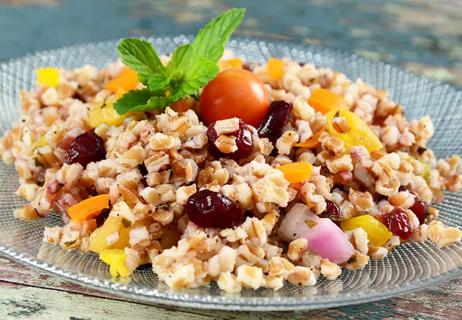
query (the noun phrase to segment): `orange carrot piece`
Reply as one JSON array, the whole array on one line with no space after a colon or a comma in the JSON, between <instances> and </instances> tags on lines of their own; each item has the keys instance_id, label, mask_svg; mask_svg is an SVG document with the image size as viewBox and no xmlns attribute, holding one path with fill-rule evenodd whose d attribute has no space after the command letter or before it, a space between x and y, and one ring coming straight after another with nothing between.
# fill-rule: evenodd
<instances>
[{"instance_id":1,"label":"orange carrot piece","mask_svg":"<svg viewBox=\"0 0 462 320\"><path fill-rule=\"evenodd\" d=\"M243 65L243 61L239 58L229 58L231 59L226 59L219 62L219 66L221 71L229 69L235 69L233 68L242 69Z\"/></svg>"},{"instance_id":2,"label":"orange carrot piece","mask_svg":"<svg viewBox=\"0 0 462 320\"><path fill-rule=\"evenodd\" d=\"M302 161L300 162L295 162L279 166L280 167L276 168L283 172L285 179L291 183L303 182L309 179L311 175L312 171L312 165L308 162Z\"/></svg>"},{"instance_id":3,"label":"orange carrot piece","mask_svg":"<svg viewBox=\"0 0 462 320\"><path fill-rule=\"evenodd\" d=\"M307 141L299 143L295 143L294 145L295 147L310 148L310 149L314 148L318 145L320 136L324 130L324 128L322 128L322 129L318 131L310 138Z\"/></svg>"},{"instance_id":4,"label":"orange carrot piece","mask_svg":"<svg viewBox=\"0 0 462 320\"><path fill-rule=\"evenodd\" d=\"M185 112L192 108L194 104L194 98L187 98L183 99L180 99L173 103L171 106L172 109L177 112Z\"/></svg>"},{"instance_id":5,"label":"orange carrot piece","mask_svg":"<svg viewBox=\"0 0 462 320\"><path fill-rule=\"evenodd\" d=\"M95 217L104 209L109 208L109 194L100 194L102 195L95 196L82 201L70 207L67 212L69 216L72 220L78 221L82 221L90 219Z\"/></svg>"},{"instance_id":6,"label":"orange carrot piece","mask_svg":"<svg viewBox=\"0 0 462 320\"><path fill-rule=\"evenodd\" d=\"M282 80L282 79L284 75L284 63L282 60L271 57L268 59L267 66L267 71L269 79L274 82L277 81Z\"/></svg>"},{"instance_id":7,"label":"orange carrot piece","mask_svg":"<svg viewBox=\"0 0 462 320\"><path fill-rule=\"evenodd\" d=\"M113 93L117 93L121 88L124 92L129 91L135 89L138 85L138 76L136 72L130 68L126 67L117 76L109 81L106 85L106 89Z\"/></svg>"},{"instance_id":8,"label":"orange carrot piece","mask_svg":"<svg viewBox=\"0 0 462 320\"><path fill-rule=\"evenodd\" d=\"M301 190L301 189L303 185L303 183L301 182L294 182L296 183L291 183L290 182L289 187L298 191Z\"/></svg>"},{"instance_id":9,"label":"orange carrot piece","mask_svg":"<svg viewBox=\"0 0 462 320\"><path fill-rule=\"evenodd\" d=\"M349 108L347 103L342 96L336 94L328 90L324 89L314 89L311 95L308 99L308 103L316 110L324 114L328 113L331 110L335 108L344 107Z\"/></svg>"}]
</instances>

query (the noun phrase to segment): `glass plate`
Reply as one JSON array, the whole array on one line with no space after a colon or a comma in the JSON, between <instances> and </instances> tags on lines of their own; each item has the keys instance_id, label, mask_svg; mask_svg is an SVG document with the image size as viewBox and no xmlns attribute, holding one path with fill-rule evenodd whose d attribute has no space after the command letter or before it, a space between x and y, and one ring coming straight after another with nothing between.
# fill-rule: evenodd
<instances>
[{"instance_id":1,"label":"glass plate","mask_svg":"<svg viewBox=\"0 0 462 320\"><path fill-rule=\"evenodd\" d=\"M439 249L430 243L419 244L411 243L399 247L383 260L370 262L363 271L346 271L335 281L320 280L315 287L299 287L287 284L277 292L265 289L243 291L239 294L227 294L220 291L215 284L203 288L173 291L164 284L158 282L157 277L148 269L135 271L129 283L112 281L107 268L94 254L82 254L76 251L63 251L59 247L42 243L43 227L61 224L57 216L51 215L45 219L25 222L14 219L13 210L24 203L14 194L18 184L14 168L1 163L0 170L0 251L17 260L83 285L97 288L128 299L148 303L159 303L187 307L236 310L286 310L323 308L372 301L406 293L434 285L462 275L462 247L460 243L449 248ZM440 158L452 154L462 154L462 93L452 88L382 63L372 62L356 56L311 46L300 46L287 43L241 39L231 41L228 47L251 62L263 63L268 56L289 57L300 62L313 63L319 67L327 67L344 72L353 80L359 77L377 87L390 90L392 99L401 103L405 108L407 116L411 118L430 114L437 132L429 145ZM21 109L18 94L22 87L28 89L34 85L34 69L44 66L57 66L71 69L89 63L101 68L116 58L115 51L116 41L83 45L34 54L0 65L0 133L10 128L12 122L18 120ZM447 194L445 201L437 207L441 210L441 220L450 225L462 227L462 193ZM150 39L161 53L167 53L189 39L185 36Z\"/></svg>"}]
</instances>

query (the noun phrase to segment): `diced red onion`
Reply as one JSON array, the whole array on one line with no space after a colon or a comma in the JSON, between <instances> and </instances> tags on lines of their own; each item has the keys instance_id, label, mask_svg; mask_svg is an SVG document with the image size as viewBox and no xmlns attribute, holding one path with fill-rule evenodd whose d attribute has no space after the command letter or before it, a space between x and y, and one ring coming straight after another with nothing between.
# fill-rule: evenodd
<instances>
[{"instance_id":1,"label":"diced red onion","mask_svg":"<svg viewBox=\"0 0 462 320\"><path fill-rule=\"evenodd\" d=\"M285 241L291 241L300 238L304 238L309 230L309 228L306 222L307 220L311 220L315 222L319 220L319 217L314 214L308 209L306 205L297 202L285 216L279 228L278 233L278 239Z\"/></svg>"},{"instance_id":2,"label":"diced red onion","mask_svg":"<svg viewBox=\"0 0 462 320\"><path fill-rule=\"evenodd\" d=\"M331 262L339 264L348 261L355 251L352 245L347 238L346 234L333 222L327 218L320 218L316 225L309 229L306 238L308 241L308 248L315 253L323 258L329 259Z\"/></svg>"}]
</instances>

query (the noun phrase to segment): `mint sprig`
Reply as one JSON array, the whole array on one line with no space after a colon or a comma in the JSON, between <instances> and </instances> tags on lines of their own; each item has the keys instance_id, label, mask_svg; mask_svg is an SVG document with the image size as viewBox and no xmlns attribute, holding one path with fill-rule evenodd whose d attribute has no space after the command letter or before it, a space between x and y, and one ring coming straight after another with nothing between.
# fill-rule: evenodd
<instances>
[{"instance_id":1,"label":"mint sprig","mask_svg":"<svg viewBox=\"0 0 462 320\"><path fill-rule=\"evenodd\" d=\"M158 55L151 43L141 39L133 38L131 39L125 39L121 41L118 46L118 52L122 62L144 77L149 77L149 75L161 73L161 74L165 74L165 68L162 64Z\"/></svg>"},{"instance_id":2,"label":"mint sprig","mask_svg":"<svg viewBox=\"0 0 462 320\"><path fill-rule=\"evenodd\" d=\"M140 90L134 90L130 91L117 100L114 106L118 114L124 114L128 112L143 108L147 105L149 100L152 96L152 92L148 89L144 89ZM142 111L141 109L137 111Z\"/></svg>"},{"instance_id":3,"label":"mint sprig","mask_svg":"<svg viewBox=\"0 0 462 320\"><path fill-rule=\"evenodd\" d=\"M146 89L130 91L120 98L114 105L115 110L120 114L137 111L147 111L163 108L182 98L194 95L206 84L215 77L219 70L217 63L222 56L227 42L244 17L246 9L240 8L235 8L225 12L211 21L198 32L193 42L177 47L172 54L169 64L165 67L162 63L156 51L149 41L134 38L124 39L118 45L118 55L123 63L138 73L139 81L145 85Z\"/></svg>"}]
</instances>

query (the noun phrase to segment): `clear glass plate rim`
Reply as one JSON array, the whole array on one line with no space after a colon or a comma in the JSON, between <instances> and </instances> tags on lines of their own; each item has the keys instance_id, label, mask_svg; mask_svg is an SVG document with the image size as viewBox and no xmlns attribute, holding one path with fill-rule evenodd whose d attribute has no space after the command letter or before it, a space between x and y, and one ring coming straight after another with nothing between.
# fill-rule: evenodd
<instances>
[{"instance_id":1,"label":"clear glass plate rim","mask_svg":"<svg viewBox=\"0 0 462 320\"><path fill-rule=\"evenodd\" d=\"M352 294L334 295L328 298L308 296L306 299L302 298L293 299L283 298L275 305L272 297L255 297L249 298L248 303L243 304L240 297L235 298L228 296L213 297L208 301L204 301L202 296L185 294L180 291L175 293L165 293L155 289L143 290L143 292L134 289L130 290L123 284L112 283L94 278L63 270L45 262L17 252L5 246L0 246L0 252L11 258L43 271L51 275L55 275L80 285L84 284L95 289L127 298L132 301L153 304L157 303L174 306L188 307L204 309L256 311L310 310L320 308L325 308L359 304L389 298L424 289L439 284L444 281L449 281L462 276L462 268L455 269L441 274L431 279L413 281L407 285L395 291L396 286L389 288L382 293L377 294L372 297L368 293L355 293L353 298L344 299Z\"/></svg>"},{"instance_id":2,"label":"clear glass plate rim","mask_svg":"<svg viewBox=\"0 0 462 320\"><path fill-rule=\"evenodd\" d=\"M121 295L135 301L173 305L198 308L236 310L256 310L260 311L279 310L301 310L357 304L369 301L374 301L418 290L462 276L462 267L448 271L429 279L421 279L412 281L405 286L388 287L382 292L377 293L372 297L368 295L372 292L355 293L352 297L349 293L338 294L330 296L326 300L326 296L312 296L292 298L278 297L276 304L272 297L259 297L211 296L205 300L203 296L186 294L181 292L162 292L156 289L147 289L143 288L143 292L120 284L112 283L61 269L35 258L16 251L6 246L0 245L0 252L14 259L40 269L48 273L60 276L73 282L80 284L84 283L89 286L112 294ZM378 61L374 61L349 53L313 45L299 44L288 41L272 41L243 37L238 37L232 39L232 43L246 42L265 43L263 44L290 48L290 50L324 52L334 56L349 58L353 60L389 68L402 73L410 75L417 81L424 81L435 87L442 87L454 94L461 95L462 91L452 86L403 69L397 66ZM23 57L9 60L0 63L0 72L6 71L15 64L29 60L33 61L47 55L55 55L63 51L103 46L115 46L118 40L110 40L69 46L27 54ZM173 40L184 42L193 37L188 35L167 35L145 38L151 41Z\"/></svg>"},{"instance_id":3,"label":"clear glass plate rim","mask_svg":"<svg viewBox=\"0 0 462 320\"><path fill-rule=\"evenodd\" d=\"M292 49L310 51L320 51L325 52L331 55L335 55L343 57L348 57L361 62L366 62L392 69L398 72L402 72L406 74L411 75L414 79L430 83L434 86L444 88L456 93L462 94L462 89L455 86L436 79L432 79L413 71L404 69L397 65L380 61L372 60L358 55L354 53L312 44L302 44L288 40L277 40L277 41L241 36L231 38L230 43L249 42L261 43L274 45L278 47L287 47ZM51 55L68 50L75 50L81 48L114 45L114 49L120 39L107 40L85 43L81 43L44 50L39 50L20 57L10 59L0 62L0 71L4 70L15 63L20 63L26 59L37 59L45 55ZM152 41L167 40L172 40L183 43L192 40L195 36L188 34L173 34L165 33L155 37L150 37L140 36L136 38Z\"/></svg>"}]
</instances>

